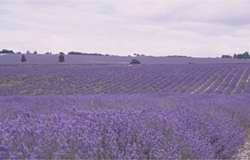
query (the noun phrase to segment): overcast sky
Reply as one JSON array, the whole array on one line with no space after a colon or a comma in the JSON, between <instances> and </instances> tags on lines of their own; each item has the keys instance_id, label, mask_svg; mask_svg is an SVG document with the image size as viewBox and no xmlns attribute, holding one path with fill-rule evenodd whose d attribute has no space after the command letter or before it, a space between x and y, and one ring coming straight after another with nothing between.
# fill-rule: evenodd
<instances>
[{"instance_id":1,"label":"overcast sky","mask_svg":"<svg viewBox=\"0 0 250 160\"><path fill-rule=\"evenodd\" d=\"M236 52L250 51L250 4L249 0L0 0L0 48L12 49L17 51L36 50L40 52L50 51L57 52L62 51L66 52L72 50L76 51L109 53L123 55L138 53L149 55L184 55L200 57L209 57L218 56L222 54L232 54Z\"/></svg>"}]
</instances>

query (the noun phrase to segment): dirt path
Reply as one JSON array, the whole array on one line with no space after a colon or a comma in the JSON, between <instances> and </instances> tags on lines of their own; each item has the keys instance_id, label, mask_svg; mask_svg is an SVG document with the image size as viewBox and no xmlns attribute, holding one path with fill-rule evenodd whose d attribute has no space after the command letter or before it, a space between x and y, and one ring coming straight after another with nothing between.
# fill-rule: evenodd
<instances>
[{"instance_id":1,"label":"dirt path","mask_svg":"<svg viewBox=\"0 0 250 160\"><path fill-rule=\"evenodd\" d=\"M248 131L248 136L247 141L240 151L238 155L236 155L235 159L238 160L250 160L250 128Z\"/></svg>"}]
</instances>

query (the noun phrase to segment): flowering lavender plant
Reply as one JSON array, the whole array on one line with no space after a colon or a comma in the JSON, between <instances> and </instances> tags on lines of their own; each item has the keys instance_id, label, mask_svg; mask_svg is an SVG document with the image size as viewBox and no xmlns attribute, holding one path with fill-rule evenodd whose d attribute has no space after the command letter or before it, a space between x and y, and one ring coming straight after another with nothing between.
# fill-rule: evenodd
<instances>
[{"instance_id":1,"label":"flowering lavender plant","mask_svg":"<svg viewBox=\"0 0 250 160\"><path fill-rule=\"evenodd\" d=\"M1 97L0 140L1 155L3 158L18 159L22 158L27 159L191 159L213 159L230 158L244 142L245 135L244 126L240 118L245 116L244 111L250 111L244 103L238 105L238 117L234 117L234 105L230 106L226 103L238 103L227 96L205 98L204 96L182 96L156 97L145 95L125 95L119 96L111 95L95 96L39 96L35 97L19 96ZM213 101L213 105L209 105L209 101ZM193 101L198 98L201 100ZM221 103L222 98L224 103ZM247 119L244 120L249 123Z\"/></svg>"}]
</instances>

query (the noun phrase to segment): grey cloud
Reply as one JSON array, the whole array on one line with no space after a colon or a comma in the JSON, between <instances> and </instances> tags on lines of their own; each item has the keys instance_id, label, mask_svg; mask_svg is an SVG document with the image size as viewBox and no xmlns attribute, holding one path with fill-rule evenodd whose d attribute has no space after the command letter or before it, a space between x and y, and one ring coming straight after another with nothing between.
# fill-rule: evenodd
<instances>
[{"instance_id":1,"label":"grey cloud","mask_svg":"<svg viewBox=\"0 0 250 160\"><path fill-rule=\"evenodd\" d=\"M135 52L141 52L158 55L177 54L199 56L216 56L224 51L229 53L249 49L250 33L249 26L250 18L249 5L247 0L234 0L230 1L226 0L192 0L188 1L184 0L128 0L124 1L116 0L47 0L2 0L0 7L0 34L2 38L0 40L0 46L20 50L25 50L29 49L45 51L48 50L56 51L63 50L61 51L77 50L98 52L117 53L125 55Z\"/></svg>"}]
</instances>

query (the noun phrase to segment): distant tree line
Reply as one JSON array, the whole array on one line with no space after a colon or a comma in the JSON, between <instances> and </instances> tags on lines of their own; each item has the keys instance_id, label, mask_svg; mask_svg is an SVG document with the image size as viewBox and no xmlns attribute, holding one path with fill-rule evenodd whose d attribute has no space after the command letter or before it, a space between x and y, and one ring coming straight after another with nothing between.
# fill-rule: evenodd
<instances>
[{"instance_id":1,"label":"distant tree line","mask_svg":"<svg viewBox=\"0 0 250 160\"><path fill-rule=\"evenodd\" d=\"M108 54L94 53L86 53L74 51L70 51L69 53L68 51L68 55L86 55L99 56L110 56Z\"/></svg>"},{"instance_id":2,"label":"distant tree line","mask_svg":"<svg viewBox=\"0 0 250 160\"><path fill-rule=\"evenodd\" d=\"M233 58L242 59L249 59L250 57L249 52L245 52L241 54L234 54Z\"/></svg>"},{"instance_id":3,"label":"distant tree line","mask_svg":"<svg viewBox=\"0 0 250 160\"><path fill-rule=\"evenodd\" d=\"M0 54L4 54L8 55L15 54L23 54L25 53L20 52L16 52L12 50L6 49L2 49L0 52ZM28 51L27 50L25 54L33 54L35 55L39 53L36 51L32 52Z\"/></svg>"},{"instance_id":4,"label":"distant tree line","mask_svg":"<svg viewBox=\"0 0 250 160\"><path fill-rule=\"evenodd\" d=\"M25 64L25 63L29 62L29 56L27 55L37 55L38 53L37 51L31 52L28 50L27 49L26 53L18 52L14 52L16 51L6 49L2 49L0 52L0 54L8 55L12 54L16 54L20 55L20 62ZM68 51L68 55L84 55L101 56L112 56L112 55L96 53L85 53L73 51L69 52ZM58 62L60 63L64 63L65 61L65 53L61 52L59 52L58 57ZM142 63L137 59L133 58L129 63L131 65L137 65ZM133 55L136 57L144 56L146 55L134 53ZM47 52L44 54L49 55L53 55L53 53L51 52Z\"/></svg>"},{"instance_id":5,"label":"distant tree line","mask_svg":"<svg viewBox=\"0 0 250 160\"><path fill-rule=\"evenodd\" d=\"M234 56L228 55L222 55L221 58L223 58L227 59L225 58L230 59L250 59L250 57L249 52L245 51L247 52L236 54L232 55Z\"/></svg>"},{"instance_id":6,"label":"distant tree line","mask_svg":"<svg viewBox=\"0 0 250 160\"><path fill-rule=\"evenodd\" d=\"M15 52L13 50L3 49L0 51L0 54L15 54Z\"/></svg>"},{"instance_id":7,"label":"distant tree line","mask_svg":"<svg viewBox=\"0 0 250 160\"><path fill-rule=\"evenodd\" d=\"M32 52L28 50L24 53L20 52L16 52L12 50L6 49L2 49L1 51L0 49L0 54L33 54L35 55L40 54L36 51ZM99 56L111 56L110 54L94 53L86 53L75 51L71 51L66 54L71 55L84 55ZM51 52L46 52L44 53L41 54L51 55L54 53Z\"/></svg>"}]
</instances>

